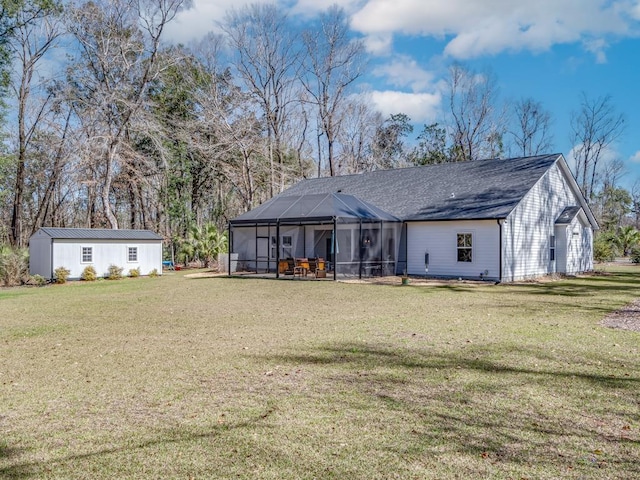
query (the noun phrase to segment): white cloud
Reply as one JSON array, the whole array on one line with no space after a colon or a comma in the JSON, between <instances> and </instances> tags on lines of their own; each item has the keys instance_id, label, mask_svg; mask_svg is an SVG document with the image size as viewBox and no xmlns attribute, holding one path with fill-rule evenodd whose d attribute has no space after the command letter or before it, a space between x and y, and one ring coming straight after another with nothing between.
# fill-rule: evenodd
<instances>
[{"instance_id":1,"label":"white cloud","mask_svg":"<svg viewBox=\"0 0 640 480\"><path fill-rule=\"evenodd\" d=\"M378 91L374 90L368 94L370 100L385 118L392 114L401 113L408 115L411 119L412 123L432 123L438 116L441 100L441 96L437 93L409 93L389 90L385 91Z\"/></svg>"},{"instance_id":2,"label":"white cloud","mask_svg":"<svg viewBox=\"0 0 640 480\"><path fill-rule=\"evenodd\" d=\"M397 34L430 36L450 39L445 49L446 54L455 58L464 59L507 51L543 51L556 44L571 43L587 39L586 46L595 53L597 60L604 60L604 42L594 52L593 47L600 39L609 35L620 36L639 34L640 27L635 20L640 13L637 3L626 0L410 0L369 0L352 18L352 28L366 35L390 35Z\"/></svg>"},{"instance_id":3,"label":"white cloud","mask_svg":"<svg viewBox=\"0 0 640 480\"><path fill-rule=\"evenodd\" d=\"M336 5L344 9L347 14L353 13L362 2L361 0L297 0L291 10L292 14L298 14L304 16L312 16L335 5Z\"/></svg>"},{"instance_id":4,"label":"white cloud","mask_svg":"<svg viewBox=\"0 0 640 480\"><path fill-rule=\"evenodd\" d=\"M633 163L640 163L640 150L638 151L636 151L635 154L632 155L629 160Z\"/></svg>"},{"instance_id":5,"label":"white cloud","mask_svg":"<svg viewBox=\"0 0 640 480\"><path fill-rule=\"evenodd\" d=\"M223 20L226 12L232 8L238 9L250 4L263 3L276 3L285 11L293 15L298 15L304 17L311 17L333 5L337 5L343 8L347 14L353 13L362 2L361 0L298 0L294 2L288 0L193 0L193 6L180 12L172 22L168 24L166 31L166 37L170 42L187 44L191 41L200 39L210 32L220 33L217 23ZM390 36L388 36L387 44L390 45Z\"/></svg>"},{"instance_id":6,"label":"white cloud","mask_svg":"<svg viewBox=\"0 0 640 480\"><path fill-rule=\"evenodd\" d=\"M368 35L363 39L365 47L368 52L373 54L382 56L387 54L392 51L392 46L393 36L390 34L374 35Z\"/></svg>"},{"instance_id":7,"label":"white cloud","mask_svg":"<svg viewBox=\"0 0 640 480\"><path fill-rule=\"evenodd\" d=\"M179 13L174 20L167 25L164 38L173 43L180 43L187 44L191 41L200 39L210 32L219 30L215 23L222 20L227 9L233 5L233 0L224 0L213 2L205 0L193 0L193 8L186 9Z\"/></svg>"},{"instance_id":8,"label":"white cloud","mask_svg":"<svg viewBox=\"0 0 640 480\"><path fill-rule=\"evenodd\" d=\"M373 74L380 77L384 77L388 84L397 87L410 87L413 92L419 92L427 90L432 86L434 79L433 73L423 69L414 59L404 56L398 56L388 63L377 67L373 70Z\"/></svg>"}]
</instances>

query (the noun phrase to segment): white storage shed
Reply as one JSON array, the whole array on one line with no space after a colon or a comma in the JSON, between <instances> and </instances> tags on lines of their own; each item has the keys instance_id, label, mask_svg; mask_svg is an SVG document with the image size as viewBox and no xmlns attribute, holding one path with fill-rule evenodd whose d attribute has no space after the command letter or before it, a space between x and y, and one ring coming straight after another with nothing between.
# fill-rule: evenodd
<instances>
[{"instance_id":1,"label":"white storage shed","mask_svg":"<svg viewBox=\"0 0 640 480\"><path fill-rule=\"evenodd\" d=\"M63 267L69 270L71 279L79 279L84 269L91 264L99 276L107 276L110 265L122 267L125 275L129 270L139 268L141 275L147 275L155 269L160 275L162 271L162 237L149 230L88 229L76 228L65 228L43 227L31 236L29 243L30 265L29 270L31 275L40 275L47 279L52 279L57 268Z\"/></svg>"}]
</instances>

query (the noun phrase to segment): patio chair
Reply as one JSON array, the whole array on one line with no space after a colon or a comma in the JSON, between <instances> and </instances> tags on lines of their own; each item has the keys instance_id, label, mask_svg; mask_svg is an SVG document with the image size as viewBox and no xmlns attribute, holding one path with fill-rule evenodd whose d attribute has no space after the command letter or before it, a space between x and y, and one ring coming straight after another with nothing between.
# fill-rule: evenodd
<instances>
[{"instance_id":1,"label":"patio chair","mask_svg":"<svg viewBox=\"0 0 640 480\"><path fill-rule=\"evenodd\" d=\"M294 275L306 276L309 266L309 262L307 258L299 258L295 260Z\"/></svg>"},{"instance_id":2,"label":"patio chair","mask_svg":"<svg viewBox=\"0 0 640 480\"><path fill-rule=\"evenodd\" d=\"M286 263L286 268L284 272L282 272L286 275L294 275L295 273L296 266L295 262L293 258L287 258L285 259Z\"/></svg>"},{"instance_id":3,"label":"patio chair","mask_svg":"<svg viewBox=\"0 0 640 480\"><path fill-rule=\"evenodd\" d=\"M309 258L308 265L309 263L309 272L315 276L316 275L317 265L317 260L314 258Z\"/></svg>"},{"instance_id":4,"label":"patio chair","mask_svg":"<svg viewBox=\"0 0 640 480\"><path fill-rule=\"evenodd\" d=\"M315 273L316 278L326 278L326 265L324 259L320 257L319 256L316 260L316 264Z\"/></svg>"}]
</instances>

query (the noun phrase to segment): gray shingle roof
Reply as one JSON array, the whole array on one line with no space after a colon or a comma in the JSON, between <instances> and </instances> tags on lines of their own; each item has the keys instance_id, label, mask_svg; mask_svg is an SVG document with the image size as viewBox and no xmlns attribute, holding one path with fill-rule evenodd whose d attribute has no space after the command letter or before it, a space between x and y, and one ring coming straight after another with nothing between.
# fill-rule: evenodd
<instances>
[{"instance_id":1,"label":"gray shingle roof","mask_svg":"<svg viewBox=\"0 0 640 480\"><path fill-rule=\"evenodd\" d=\"M489 219L506 218L524 196L558 159L563 157L559 154L496 160L486 160L377 171L353 175L312 179L301 181L284 192L279 196L295 196L339 192L352 195L403 220L440 220Z\"/></svg>"},{"instance_id":2,"label":"gray shingle roof","mask_svg":"<svg viewBox=\"0 0 640 480\"><path fill-rule=\"evenodd\" d=\"M157 234L149 230L104 229L69 228L43 227L40 230L51 238L56 239L108 240L162 240L163 238Z\"/></svg>"},{"instance_id":3,"label":"gray shingle roof","mask_svg":"<svg viewBox=\"0 0 640 480\"><path fill-rule=\"evenodd\" d=\"M399 219L351 195L336 193L324 193L320 194L296 195L280 195L275 197L254 209L232 220L231 224L253 223L261 221L300 222L310 221L315 222L323 220L328 221L335 219L355 219L367 221L390 221L397 222Z\"/></svg>"},{"instance_id":4,"label":"gray shingle roof","mask_svg":"<svg viewBox=\"0 0 640 480\"><path fill-rule=\"evenodd\" d=\"M569 206L564 209L556 220L554 224L568 224L572 222L572 221L582 208L578 206Z\"/></svg>"}]
</instances>

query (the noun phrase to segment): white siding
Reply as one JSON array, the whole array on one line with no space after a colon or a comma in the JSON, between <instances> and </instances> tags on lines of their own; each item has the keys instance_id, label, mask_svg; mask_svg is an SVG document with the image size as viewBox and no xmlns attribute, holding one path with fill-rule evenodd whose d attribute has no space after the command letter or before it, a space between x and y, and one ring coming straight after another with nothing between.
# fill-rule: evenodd
<instances>
[{"instance_id":1,"label":"white siding","mask_svg":"<svg viewBox=\"0 0 640 480\"><path fill-rule=\"evenodd\" d=\"M500 233L499 226L496 220L484 220L482 221L458 221L409 223L407 235L408 265L407 272L412 275L426 275L440 277L458 277L479 279L482 272L483 278L499 280L499 239ZM457 262L457 233L471 233L473 238L472 253L472 262ZM425 273L425 253L429 253L429 270Z\"/></svg>"},{"instance_id":2,"label":"white siding","mask_svg":"<svg viewBox=\"0 0 640 480\"><path fill-rule=\"evenodd\" d=\"M550 260L550 236L556 234L555 221L566 207L580 204L559 167L555 163L526 195L505 221L503 233L503 281L513 281L545 275L563 269L558 259L555 266ZM590 264L591 259L585 259L581 262L584 267ZM590 256L591 246L584 250ZM557 238L557 246L561 239ZM564 253L559 251L560 256Z\"/></svg>"},{"instance_id":3,"label":"white siding","mask_svg":"<svg viewBox=\"0 0 640 480\"><path fill-rule=\"evenodd\" d=\"M583 224L577 216L570 225L566 229L566 269L564 273L572 275L593 269L592 254L592 235L591 228Z\"/></svg>"},{"instance_id":4,"label":"white siding","mask_svg":"<svg viewBox=\"0 0 640 480\"><path fill-rule=\"evenodd\" d=\"M129 270L139 268L142 275L147 275L155 269L158 273L162 273L162 243L158 241L152 241L92 240L81 241L75 240L56 239L53 243L53 271L60 266L70 270L70 278L75 279L79 278L86 266L91 265L95 268L98 276L107 276L109 266L114 265L123 268L123 275L127 275ZM92 263L82 263L82 247L92 247ZM138 259L134 263L128 260L128 247L138 247Z\"/></svg>"}]
</instances>

